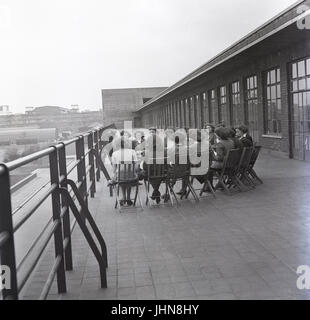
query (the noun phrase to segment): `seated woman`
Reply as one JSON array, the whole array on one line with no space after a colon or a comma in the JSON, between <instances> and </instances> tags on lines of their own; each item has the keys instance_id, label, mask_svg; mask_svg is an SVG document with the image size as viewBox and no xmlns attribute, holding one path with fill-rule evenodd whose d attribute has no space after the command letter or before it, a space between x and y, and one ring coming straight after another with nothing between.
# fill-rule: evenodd
<instances>
[{"instance_id":1,"label":"seated woman","mask_svg":"<svg viewBox=\"0 0 310 320\"><path fill-rule=\"evenodd\" d=\"M251 136L250 136L248 132L248 128L246 126L242 125L236 129L236 135L243 144L244 147L253 147L253 140Z\"/></svg>"},{"instance_id":2,"label":"seated woman","mask_svg":"<svg viewBox=\"0 0 310 320\"><path fill-rule=\"evenodd\" d=\"M230 130L229 137L229 139L233 141L234 145L234 149L243 149L244 147L244 145L236 135L236 129L232 128L228 130Z\"/></svg>"},{"instance_id":3,"label":"seated woman","mask_svg":"<svg viewBox=\"0 0 310 320\"><path fill-rule=\"evenodd\" d=\"M214 170L223 168L223 163L224 159L228 152L232 149L234 149L234 145L233 141L229 139L230 131L223 127L218 127L215 131L216 139L216 143L214 147L213 146L212 159L211 166L209 171L207 175L207 179L208 179L212 187L213 187L213 182ZM211 190L205 190L207 192Z\"/></svg>"},{"instance_id":4,"label":"seated woman","mask_svg":"<svg viewBox=\"0 0 310 320\"><path fill-rule=\"evenodd\" d=\"M148 166L151 166L156 164L156 159L159 158L163 158L164 156L164 143L160 136L155 133L152 133L145 141L144 159L143 160L141 166L144 172L145 178L149 178L147 176L148 170ZM159 204L161 200L161 194L159 190L162 181L159 177L158 179L155 178L150 180L150 183L153 189L153 193L152 194L151 199L156 201L157 204Z\"/></svg>"},{"instance_id":5,"label":"seated woman","mask_svg":"<svg viewBox=\"0 0 310 320\"><path fill-rule=\"evenodd\" d=\"M132 143L127 139L123 136L123 137L116 139L114 142L112 158L111 159L113 167L113 180L118 182L119 176L121 181L127 181L133 180L137 178L136 173L125 173L121 165L119 165L125 162L129 164L136 163L138 160L136 152L132 148ZM124 184L120 184L123 199L120 201L120 205L122 206L127 203L128 206L130 206L134 203L131 200L131 186ZM118 170L119 167L120 173Z\"/></svg>"},{"instance_id":6,"label":"seated woman","mask_svg":"<svg viewBox=\"0 0 310 320\"><path fill-rule=\"evenodd\" d=\"M209 143L211 146L215 144L215 127L211 124L206 123L205 125L205 129L206 129L209 135Z\"/></svg>"}]
</instances>

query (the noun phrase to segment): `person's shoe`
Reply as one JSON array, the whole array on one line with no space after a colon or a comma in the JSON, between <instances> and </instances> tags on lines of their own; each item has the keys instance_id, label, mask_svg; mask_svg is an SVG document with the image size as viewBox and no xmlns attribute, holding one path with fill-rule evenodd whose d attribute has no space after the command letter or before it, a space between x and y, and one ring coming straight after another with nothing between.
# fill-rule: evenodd
<instances>
[{"instance_id":1,"label":"person's shoe","mask_svg":"<svg viewBox=\"0 0 310 320\"><path fill-rule=\"evenodd\" d=\"M184 195L185 191L186 190L181 190L175 194L179 195Z\"/></svg>"},{"instance_id":2,"label":"person's shoe","mask_svg":"<svg viewBox=\"0 0 310 320\"><path fill-rule=\"evenodd\" d=\"M132 206L133 205L133 201L132 200L128 200L126 201L128 206Z\"/></svg>"},{"instance_id":3,"label":"person's shoe","mask_svg":"<svg viewBox=\"0 0 310 320\"><path fill-rule=\"evenodd\" d=\"M204 188L203 191L203 192L207 193L211 193L212 192L209 186L208 186Z\"/></svg>"},{"instance_id":4,"label":"person's shoe","mask_svg":"<svg viewBox=\"0 0 310 320\"><path fill-rule=\"evenodd\" d=\"M124 206L126 201L124 200L120 200L119 202L120 206Z\"/></svg>"},{"instance_id":5,"label":"person's shoe","mask_svg":"<svg viewBox=\"0 0 310 320\"><path fill-rule=\"evenodd\" d=\"M224 190L224 188L221 183L217 183L217 185L215 187L216 190Z\"/></svg>"},{"instance_id":6,"label":"person's shoe","mask_svg":"<svg viewBox=\"0 0 310 320\"><path fill-rule=\"evenodd\" d=\"M158 205L161 201L161 197L156 197L156 202Z\"/></svg>"}]
</instances>

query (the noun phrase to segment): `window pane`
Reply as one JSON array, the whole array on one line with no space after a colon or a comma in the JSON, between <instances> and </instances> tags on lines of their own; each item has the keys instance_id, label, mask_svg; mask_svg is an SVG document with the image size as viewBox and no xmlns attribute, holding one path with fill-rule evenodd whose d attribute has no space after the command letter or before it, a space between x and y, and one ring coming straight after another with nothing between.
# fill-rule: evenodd
<instances>
[{"instance_id":1,"label":"window pane","mask_svg":"<svg viewBox=\"0 0 310 320\"><path fill-rule=\"evenodd\" d=\"M280 70L278 67L277 72L277 82L280 82Z\"/></svg>"},{"instance_id":2,"label":"window pane","mask_svg":"<svg viewBox=\"0 0 310 320\"><path fill-rule=\"evenodd\" d=\"M294 80L292 84L294 85L292 87L293 91L298 91L298 81L296 80L295 81Z\"/></svg>"},{"instance_id":3,"label":"window pane","mask_svg":"<svg viewBox=\"0 0 310 320\"><path fill-rule=\"evenodd\" d=\"M257 88L257 76L254 76L254 87Z\"/></svg>"},{"instance_id":4,"label":"window pane","mask_svg":"<svg viewBox=\"0 0 310 320\"><path fill-rule=\"evenodd\" d=\"M281 96L281 92L280 85L277 85L277 98L280 98Z\"/></svg>"},{"instance_id":5,"label":"window pane","mask_svg":"<svg viewBox=\"0 0 310 320\"><path fill-rule=\"evenodd\" d=\"M310 78L307 78L306 82L307 80L307 88L309 91L310 87Z\"/></svg>"},{"instance_id":6,"label":"window pane","mask_svg":"<svg viewBox=\"0 0 310 320\"><path fill-rule=\"evenodd\" d=\"M295 63L293 64L292 65L292 77L294 80L297 76L297 64Z\"/></svg>"},{"instance_id":7,"label":"window pane","mask_svg":"<svg viewBox=\"0 0 310 320\"><path fill-rule=\"evenodd\" d=\"M293 104L294 106L298 106L298 94L293 94Z\"/></svg>"},{"instance_id":8,"label":"window pane","mask_svg":"<svg viewBox=\"0 0 310 320\"><path fill-rule=\"evenodd\" d=\"M270 87L267 87L267 99L270 100L271 96L270 91Z\"/></svg>"},{"instance_id":9,"label":"window pane","mask_svg":"<svg viewBox=\"0 0 310 320\"><path fill-rule=\"evenodd\" d=\"M307 75L310 75L310 59L307 59L306 63L307 67Z\"/></svg>"},{"instance_id":10,"label":"window pane","mask_svg":"<svg viewBox=\"0 0 310 320\"><path fill-rule=\"evenodd\" d=\"M270 83L275 83L275 70L271 70L273 71L270 71Z\"/></svg>"},{"instance_id":11,"label":"window pane","mask_svg":"<svg viewBox=\"0 0 310 320\"><path fill-rule=\"evenodd\" d=\"M298 76L301 77L305 76L305 61L302 61L298 62Z\"/></svg>"},{"instance_id":12,"label":"window pane","mask_svg":"<svg viewBox=\"0 0 310 320\"><path fill-rule=\"evenodd\" d=\"M271 86L271 99L276 99L276 87L275 86Z\"/></svg>"},{"instance_id":13,"label":"window pane","mask_svg":"<svg viewBox=\"0 0 310 320\"><path fill-rule=\"evenodd\" d=\"M306 88L306 80L305 79L301 79L300 81L299 79L299 90L305 90Z\"/></svg>"}]
</instances>

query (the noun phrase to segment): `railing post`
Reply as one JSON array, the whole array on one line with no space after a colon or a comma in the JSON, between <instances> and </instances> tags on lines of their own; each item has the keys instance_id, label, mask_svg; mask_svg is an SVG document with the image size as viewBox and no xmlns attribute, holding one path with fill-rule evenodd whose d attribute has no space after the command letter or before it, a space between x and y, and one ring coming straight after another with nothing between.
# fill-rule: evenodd
<instances>
[{"instance_id":1,"label":"railing post","mask_svg":"<svg viewBox=\"0 0 310 320\"><path fill-rule=\"evenodd\" d=\"M80 136L78 140L76 142L76 158L79 162L77 166L77 175L78 183L80 183L79 188L78 188L81 195L84 201L88 208L87 194L86 173L85 162L84 141L84 137ZM84 222L85 221L85 217L83 217Z\"/></svg>"},{"instance_id":2,"label":"railing post","mask_svg":"<svg viewBox=\"0 0 310 320\"><path fill-rule=\"evenodd\" d=\"M66 208L64 213L63 216L63 236L65 241L68 241L64 250L65 260L65 267L67 271L73 270L72 254L71 231L70 221L69 206L67 202L67 200L62 193L61 198L61 206L62 208ZM63 143L59 143L63 145L62 146L59 150L59 170L60 176L64 177L60 184L61 187L67 189L67 170L66 153L65 144Z\"/></svg>"},{"instance_id":3,"label":"railing post","mask_svg":"<svg viewBox=\"0 0 310 320\"><path fill-rule=\"evenodd\" d=\"M62 231L61 210L60 196L58 190L54 190L51 196L52 198L52 203L53 221L59 221L59 224L54 233L55 257L61 256L61 261L58 268L57 273L57 279L58 293L66 293L66 280L64 264L63 239ZM57 149L58 148L54 147L54 151L49 155L50 175L51 185L56 184L59 189L59 179L58 162L58 158Z\"/></svg>"},{"instance_id":4,"label":"railing post","mask_svg":"<svg viewBox=\"0 0 310 320\"><path fill-rule=\"evenodd\" d=\"M100 155L99 146L99 130L96 130L94 134L95 149L98 155ZM97 183L100 179L100 171L99 158L98 160L96 156L96 177Z\"/></svg>"},{"instance_id":5,"label":"railing post","mask_svg":"<svg viewBox=\"0 0 310 320\"><path fill-rule=\"evenodd\" d=\"M5 242L0 249L0 265L9 267L11 278L10 288L4 288L2 292L3 299L11 299L18 300L17 275L16 266L15 249L13 228L12 213L11 200L10 187L9 172L7 168L4 164L0 164L0 206L1 210L0 217L0 233L4 232L8 234L8 238Z\"/></svg>"},{"instance_id":6,"label":"railing post","mask_svg":"<svg viewBox=\"0 0 310 320\"><path fill-rule=\"evenodd\" d=\"M91 166L90 171L90 181L91 185L90 188L90 192L91 198L93 198L96 191L96 182L95 175L94 156L92 151L91 151L93 148L93 132L90 132L88 136L88 145L89 155L88 153L89 161L89 165Z\"/></svg>"}]
</instances>

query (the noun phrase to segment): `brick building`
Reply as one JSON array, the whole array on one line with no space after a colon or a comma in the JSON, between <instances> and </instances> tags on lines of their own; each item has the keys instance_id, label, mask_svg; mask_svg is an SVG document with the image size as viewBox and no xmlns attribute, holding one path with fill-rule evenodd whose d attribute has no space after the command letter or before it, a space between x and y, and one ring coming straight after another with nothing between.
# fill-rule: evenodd
<instances>
[{"instance_id":1,"label":"brick building","mask_svg":"<svg viewBox=\"0 0 310 320\"><path fill-rule=\"evenodd\" d=\"M135 114L135 111L140 108L143 104L151 99L167 88L165 87L151 87L147 88L138 88L116 89L103 89L102 92L103 116L104 121L104 125L114 124L118 127L122 127L124 121L133 121L136 126L140 126L139 119L138 115Z\"/></svg>"},{"instance_id":2,"label":"brick building","mask_svg":"<svg viewBox=\"0 0 310 320\"><path fill-rule=\"evenodd\" d=\"M298 2L263 25L164 91L159 95L145 103L138 111L141 117L141 122L144 127L155 125L162 128L167 126L200 128L204 122L217 123L223 122L227 125L234 126L245 123L249 127L250 131L256 142L266 148L300 160L310 160L310 29L300 27L307 25L310 9L310 0Z\"/></svg>"}]
</instances>

